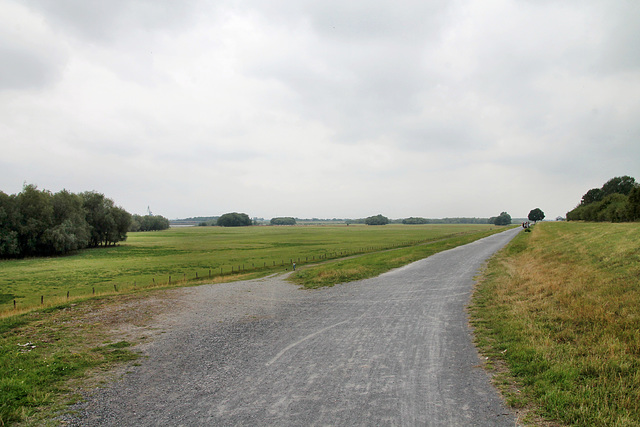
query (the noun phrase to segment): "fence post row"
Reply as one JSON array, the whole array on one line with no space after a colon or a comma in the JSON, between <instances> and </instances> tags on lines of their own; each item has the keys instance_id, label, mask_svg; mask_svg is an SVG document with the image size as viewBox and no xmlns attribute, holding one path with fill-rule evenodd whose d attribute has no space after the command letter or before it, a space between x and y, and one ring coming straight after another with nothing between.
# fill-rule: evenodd
<instances>
[{"instance_id":1,"label":"fence post row","mask_svg":"<svg viewBox=\"0 0 640 427\"><path fill-rule=\"evenodd\" d=\"M383 245L378 247L370 247L362 248L352 253L365 253L374 250L382 250L386 248ZM322 255L319 255L319 259L324 259L333 258L338 256L338 251L331 253L326 252ZM231 273L245 271L245 264L243 264L238 266L236 271L233 266L231 266ZM406 242L404 246L411 245L416 245L422 242L418 241L414 241L412 242ZM339 251L340 256L347 255L351 252L345 251ZM224 276L224 268L220 266L220 276ZM40 304L44 306L44 295L42 295L40 299ZM212 269L208 268L208 275L210 279L212 276ZM402 244L394 244L389 247L398 247L403 246ZM14 298L14 309L17 309L17 300ZM172 284L172 276L168 275L169 284ZM117 284L113 284L114 291L118 292ZM67 291L66 297L68 301L70 297L70 291ZM197 270L195 273L195 279L200 279ZM92 287L92 295L96 295L95 287ZM157 285L154 277L153 276L152 281L153 286ZM133 283L134 290L138 288L135 280ZM272 266L276 267L276 261L272 260ZM186 283L186 273L183 273L183 279ZM263 261L263 268L266 268L267 262ZM309 262L309 256L305 256L305 261ZM284 266L284 259L281 259L281 265ZM255 263L252 263L252 269L256 268ZM315 255L312 255L312 261L315 261ZM301 258L297 256L297 262L299 263ZM294 258L290 258L290 263L294 262Z\"/></svg>"}]
</instances>

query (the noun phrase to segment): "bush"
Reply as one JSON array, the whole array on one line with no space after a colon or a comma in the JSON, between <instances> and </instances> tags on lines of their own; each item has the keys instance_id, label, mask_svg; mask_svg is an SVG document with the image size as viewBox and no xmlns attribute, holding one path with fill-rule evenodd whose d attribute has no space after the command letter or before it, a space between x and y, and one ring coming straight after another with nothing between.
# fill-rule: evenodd
<instances>
[{"instance_id":1,"label":"bush","mask_svg":"<svg viewBox=\"0 0 640 427\"><path fill-rule=\"evenodd\" d=\"M278 218L273 218L270 220L270 224L273 225L296 225L296 221L295 218L291 217L276 217Z\"/></svg>"},{"instance_id":2,"label":"bush","mask_svg":"<svg viewBox=\"0 0 640 427\"><path fill-rule=\"evenodd\" d=\"M383 215L379 214L379 215L369 217L365 219L365 224L370 225L386 225L389 223L389 219Z\"/></svg>"},{"instance_id":3,"label":"bush","mask_svg":"<svg viewBox=\"0 0 640 427\"><path fill-rule=\"evenodd\" d=\"M221 216L217 221L217 226L228 227L247 226L251 226L252 222L248 215L244 213L239 213L233 212L235 213L227 213Z\"/></svg>"},{"instance_id":4,"label":"bush","mask_svg":"<svg viewBox=\"0 0 640 427\"><path fill-rule=\"evenodd\" d=\"M0 257L48 256L62 254L91 246L112 245L125 239L131 223L131 215L102 194L93 192L74 194L64 190L54 194L45 190L38 190L35 185L25 185L22 192L16 195L10 195L0 192Z\"/></svg>"},{"instance_id":5,"label":"bush","mask_svg":"<svg viewBox=\"0 0 640 427\"><path fill-rule=\"evenodd\" d=\"M147 215L143 216L137 215L133 215L130 231L154 231L165 230L169 228L170 224L168 219L162 216L158 215Z\"/></svg>"},{"instance_id":6,"label":"bush","mask_svg":"<svg viewBox=\"0 0 640 427\"><path fill-rule=\"evenodd\" d=\"M578 220L587 221L614 222L625 222L640 219L640 186L636 183L634 178L627 176L613 178L603 185L602 189L591 189L583 196L580 204L571 211L567 213L567 220L572 221Z\"/></svg>"},{"instance_id":7,"label":"bush","mask_svg":"<svg viewBox=\"0 0 640 427\"><path fill-rule=\"evenodd\" d=\"M411 217L409 218L403 219L402 222L404 224L412 224L410 225L419 224L429 224L430 222L428 219L419 217Z\"/></svg>"},{"instance_id":8,"label":"bush","mask_svg":"<svg viewBox=\"0 0 640 427\"><path fill-rule=\"evenodd\" d=\"M489 223L500 226L501 225L510 225L512 221L512 219L510 215L506 212L502 212L498 217L493 217L489 219Z\"/></svg>"}]
</instances>

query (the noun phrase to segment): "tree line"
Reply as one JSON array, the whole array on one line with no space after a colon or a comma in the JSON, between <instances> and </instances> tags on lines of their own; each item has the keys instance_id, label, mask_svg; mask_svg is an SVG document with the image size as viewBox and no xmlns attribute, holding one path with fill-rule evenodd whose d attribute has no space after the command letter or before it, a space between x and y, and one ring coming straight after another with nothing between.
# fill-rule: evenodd
<instances>
[{"instance_id":1,"label":"tree line","mask_svg":"<svg viewBox=\"0 0 640 427\"><path fill-rule=\"evenodd\" d=\"M168 219L160 215L147 215L143 216L135 214L132 217L131 225L130 226L129 231L135 232L142 231L155 231L164 230L170 228L170 223Z\"/></svg>"},{"instance_id":2,"label":"tree line","mask_svg":"<svg viewBox=\"0 0 640 427\"><path fill-rule=\"evenodd\" d=\"M294 217L275 217L270 220L270 224L273 225L296 225L297 223Z\"/></svg>"},{"instance_id":3,"label":"tree line","mask_svg":"<svg viewBox=\"0 0 640 427\"><path fill-rule=\"evenodd\" d=\"M446 218L430 218L414 217L411 217L400 220L402 224L485 224L489 223L490 219L488 218L464 217Z\"/></svg>"},{"instance_id":4,"label":"tree line","mask_svg":"<svg viewBox=\"0 0 640 427\"><path fill-rule=\"evenodd\" d=\"M396 219L392 220L387 217L380 214L366 218L352 219L341 219L323 220L315 218L313 219L303 219L291 217L274 217L269 222L270 225L297 225L298 221L306 222L321 221L344 222L348 224L382 225L391 224L470 224L491 224L504 225L511 224L511 216L504 211L497 217L486 218L466 217L447 218L435 219L417 217L413 217L402 219ZM247 214L234 212L224 214L219 217L203 217L191 218L188 220L199 220L198 226L218 226L231 227L256 225L260 223L255 219L252 221Z\"/></svg>"},{"instance_id":5,"label":"tree line","mask_svg":"<svg viewBox=\"0 0 640 427\"><path fill-rule=\"evenodd\" d=\"M572 221L578 220L602 222L627 222L640 220L640 186L633 177L627 176L613 177L601 187L588 190L582 197L580 204L575 208L567 213L567 220Z\"/></svg>"},{"instance_id":6,"label":"tree line","mask_svg":"<svg viewBox=\"0 0 640 427\"><path fill-rule=\"evenodd\" d=\"M20 193L12 195L0 191L0 258L17 258L31 256L45 256L58 255L82 249L101 246L110 246L125 240L130 229L134 223L138 230L152 229L160 224L164 227L164 222L155 217L149 219L138 216L133 216L104 195L93 191L76 194L65 190L55 193L45 190L40 190L34 185L25 185Z\"/></svg>"}]
</instances>

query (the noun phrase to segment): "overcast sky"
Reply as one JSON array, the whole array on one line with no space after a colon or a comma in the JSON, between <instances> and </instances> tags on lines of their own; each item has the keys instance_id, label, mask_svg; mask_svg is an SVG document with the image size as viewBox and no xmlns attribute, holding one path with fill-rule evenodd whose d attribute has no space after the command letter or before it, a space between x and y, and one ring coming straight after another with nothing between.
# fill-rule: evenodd
<instances>
[{"instance_id":1,"label":"overcast sky","mask_svg":"<svg viewBox=\"0 0 640 427\"><path fill-rule=\"evenodd\" d=\"M145 214L149 205L153 213L172 218L215 215L235 211L258 217L360 218L380 213L391 218L424 217L496 216L503 211L520 218L539 206L550 220L574 208L584 193L618 175L640 176L640 0L480 0L476 1L374 0L317 0L182 1L164 0L0 0L0 191L19 194L25 182L50 191L99 191L132 213Z\"/></svg>"}]
</instances>

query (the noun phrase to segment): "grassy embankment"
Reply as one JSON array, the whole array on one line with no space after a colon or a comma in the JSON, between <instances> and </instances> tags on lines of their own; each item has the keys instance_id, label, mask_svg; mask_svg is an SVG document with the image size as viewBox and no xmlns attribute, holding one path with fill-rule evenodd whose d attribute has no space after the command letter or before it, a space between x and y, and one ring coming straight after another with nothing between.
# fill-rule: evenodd
<instances>
[{"instance_id":1,"label":"grassy embankment","mask_svg":"<svg viewBox=\"0 0 640 427\"><path fill-rule=\"evenodd\" d=\"M12 299L21 296L21 305L39 305L40 295L47 295L47 300L57 301L52 297L71 289L72 301L53 307L41 307L37 310L0 319L0 425L20 423L39 425L48 420L57 408L68 399L70 380L82 378L89 369L106 369L114 363L135 358L136 354L126 348L131 344L110 335L110 322L134 314L126 305L145 295L133 292L132 282L137 280L139 292L146 285L166 283L168 274L180 275L200 270L200 277L208 276L208 270L233 265L257 265L254 269L244 274L262 275L281 270L294 258L299 264L316 263L320 260L365 254L354 259L330 261L330 265L315 265L296 272L309 288L371 276L442 250L472 241L504 229L494 227L473 225L469 226L436 225L431 226L341 227L260 227L237 229L205 228L177 229L159 233L134 233L124 246L87 251L66 257L9 261L0 261L0 294L12 296L4 302L5 316L12 313ZM94 287L100 292L111 291L114 283L118 286L119 294L90 299ZM243 276L236 274L215 278L219 280L233 280ZM329 278L327 271L346 270ZM140 321L135 319L123 319L128 322ZM175 286L186 284L173 282Z\"/></svg>"},{"instance_id":2,"label":"grassy embankment","mask_svg":"<svg viewBox=\"0 0 640 427\"><path fill-rule=\"evenodd\" d=\"M496 381L503 389L509 403L516 408L531 409L532 413L561 424L587 426L623 426L640 425L640 224L578 223L542 223L535 226L532 233L522 233L490 262L484 278L475 295L471 311L479 346L488 358L490 367L506 366L507 370L497 369Z\"/></svg>"}]
</instances>

